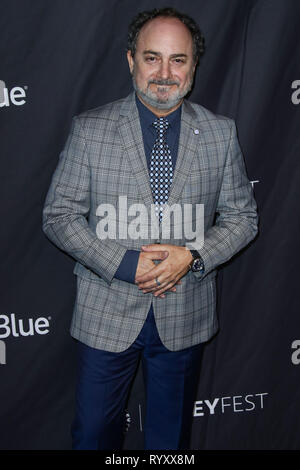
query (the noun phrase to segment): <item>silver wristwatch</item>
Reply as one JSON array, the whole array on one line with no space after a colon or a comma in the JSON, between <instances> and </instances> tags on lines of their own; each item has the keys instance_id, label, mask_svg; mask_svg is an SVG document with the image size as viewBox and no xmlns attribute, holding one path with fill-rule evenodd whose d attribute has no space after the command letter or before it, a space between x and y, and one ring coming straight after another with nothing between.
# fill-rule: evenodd
<instances>
[{"instance_id":1,"label":"silver wristwatch","mask_svg":"<svg viewBox=\"0 0 300 470\"><path fill-rule=\"evenodd\" d=\"M191 267L192 272L197 272L203 274L204 274L205 268L203 260L201 256L197 250L190 250L191 253L193 257L193 259L190 264L190 269Z\"/></svg>"}]
</instances>

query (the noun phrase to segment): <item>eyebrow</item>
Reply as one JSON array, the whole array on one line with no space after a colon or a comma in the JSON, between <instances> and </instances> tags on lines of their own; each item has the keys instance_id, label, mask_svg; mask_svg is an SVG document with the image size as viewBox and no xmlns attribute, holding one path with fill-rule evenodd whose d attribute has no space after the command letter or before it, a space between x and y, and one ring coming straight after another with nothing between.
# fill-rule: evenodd
<instances>
[{"instance_id":1,"label":"eyebrow","mask_svg":"<svg viewBox=\"0 0 300 470\"><path fill-rule=\"evenodd\" d=\"M144 52L143 50L143 55L150 54L157 56L161 56L162 54L158 52L150 50L145 50ZM171 53L170 58L185 57L188 57L187 54L182 53L178 53L176 54L172 54Z\"/></svg>"}]
</instances>

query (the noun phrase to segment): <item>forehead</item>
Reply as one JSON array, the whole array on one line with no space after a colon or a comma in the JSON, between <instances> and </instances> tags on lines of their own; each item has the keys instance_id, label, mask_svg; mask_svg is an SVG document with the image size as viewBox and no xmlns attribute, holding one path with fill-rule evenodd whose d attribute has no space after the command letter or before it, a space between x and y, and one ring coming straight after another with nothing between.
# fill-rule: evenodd
<instances>
[{"instance_id":1,"label":"forehead","mask_svg":"<svg viewBox=\"0 0 300 470\"><path fill-rule=\"evenodd\" d=\"M137 40L137 52L143 52L143 50L151 50L163 53L184 53L189 55L192 54L193 43L191 34L188 28L177 18L167 18L159 17L149 21L142 27Z\"/></svg>"}]
</instances>

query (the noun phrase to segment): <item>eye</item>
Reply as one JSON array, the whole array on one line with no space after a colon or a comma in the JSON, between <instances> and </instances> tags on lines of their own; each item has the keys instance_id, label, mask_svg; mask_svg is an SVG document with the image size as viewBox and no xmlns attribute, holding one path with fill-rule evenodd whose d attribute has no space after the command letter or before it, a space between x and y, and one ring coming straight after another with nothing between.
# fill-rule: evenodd
<instances>
[{"instance_id":1,"label":"eye","mask_svg":"<svg viewBox=\"0 0 300 470\"><path fill-rule=\"evenodd\" d=\"M149 62L155 62L156 61L156 57L154 56L148 56L147 58L146 56L146 61Z\"/></svg>"},{"instance_id":2,"label":"eye","mask_svg":"<svg viewBox=\"0 0 300 470\"><path fill-rule=\"evenodd\" d=\"M184 60L180 58L176 58L173 60L177 63L184 63Z\"/></svg>"}]
</instances>

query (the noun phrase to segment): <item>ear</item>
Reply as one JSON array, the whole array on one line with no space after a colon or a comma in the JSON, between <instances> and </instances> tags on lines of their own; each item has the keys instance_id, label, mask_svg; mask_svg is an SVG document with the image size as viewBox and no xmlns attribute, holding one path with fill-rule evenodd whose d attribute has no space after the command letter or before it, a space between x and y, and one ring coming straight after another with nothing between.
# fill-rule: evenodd
<instances>
[{"instance_id":1,"label":"ear","mask_svg":"<svg viewBox=\"0 0 300 470\"><path fill-rule=\"evenodd\" d=\"M133 70L134 64L134 60L132 56L131 51L128 50L127 53L127 58L129 66L130 71L131 75Z\"/></svg>"}]
</instances>

